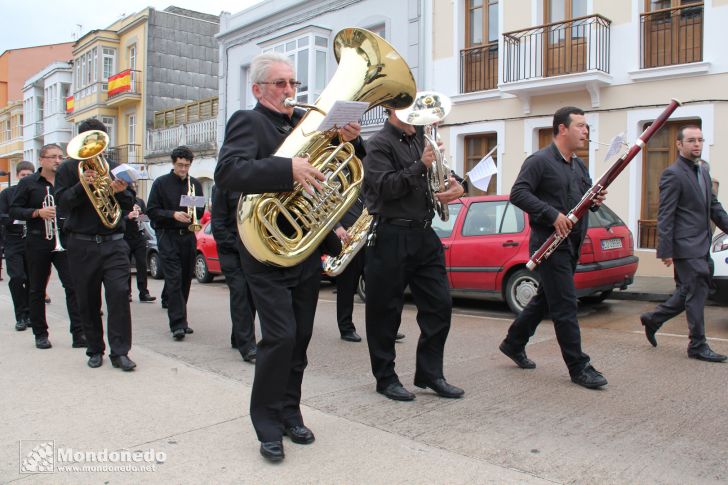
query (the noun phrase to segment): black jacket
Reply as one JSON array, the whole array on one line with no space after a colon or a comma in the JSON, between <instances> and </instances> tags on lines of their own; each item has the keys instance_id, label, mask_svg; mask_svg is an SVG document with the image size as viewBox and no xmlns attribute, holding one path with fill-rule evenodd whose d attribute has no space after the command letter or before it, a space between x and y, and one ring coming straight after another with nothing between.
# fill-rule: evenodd
<instances>
[{"instance_id":1,"label":"black jacket","mask_svg":"<svg viewBox=\"0 0 728 485\"><path fill-rule=\"evenodd\" d=\"M187 177L183 180L181 179L170 170L170 173L160 176L154 181L150 190L147 206L147 212L149 217L154 224L155 230L182 229L186 229L189 225L189 223L180 222L175 219L173 214L178 211L187 212L188 208L180 205L181 195L188 195L188 182ZM194 177L190 177L190 182L195 188L195 196L203 196L203 192L202 185ZM204 207L196 207L197 219L201 219L204 213Z\"/></svg>"}]
</instances>

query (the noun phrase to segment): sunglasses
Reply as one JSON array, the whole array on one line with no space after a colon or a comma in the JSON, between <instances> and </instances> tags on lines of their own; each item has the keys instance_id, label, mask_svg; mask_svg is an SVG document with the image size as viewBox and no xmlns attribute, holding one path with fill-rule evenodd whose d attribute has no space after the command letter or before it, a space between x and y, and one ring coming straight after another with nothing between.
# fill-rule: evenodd
<instances>
[{"instance_id":1,"label":"sunglasses","mask_svg":"<svg viewBox=\"0 0 728 485\"><path fill-rule=\"evenodd\" d=\"M287 84L290 84L290 87L295 89L302 84L300 81L294 80L288 80L279 79L279 80L268 82L261 82L256 84L263 84L274 85L278 88L281 89L285 88Z\"/></svg>"}]
</instances>

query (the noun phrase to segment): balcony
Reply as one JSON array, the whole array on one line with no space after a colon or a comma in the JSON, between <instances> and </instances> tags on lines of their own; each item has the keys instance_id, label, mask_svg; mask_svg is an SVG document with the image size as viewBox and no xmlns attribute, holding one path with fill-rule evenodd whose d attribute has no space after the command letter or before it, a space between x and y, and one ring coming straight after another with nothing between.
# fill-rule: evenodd
<instances>
[{"instance_id":1,"label":"balcony","mask_svg":"<svg viewBox=\"0 0 728 485\"><path fill-rule=\"evenodd\" d=\"M190 123L182 124L178 126L147 131L147 143L145 149L145 156L151 157L167 155L175 148L182 145L188 146L196 152L208 150L217 151L217 118L212 118L204 120Z\"/></svg>"},{"instance_id":2,"label":"balcony","mask_svg":"<svg viewBox=\"0 0 728 485\"><path fill-rule=\"evenodd\" d=\"M592 97L592 107L599 107L599 91L601 87L612 83L612 77L609 73L610 41L610 20L600 15L596 14L520 30L503 34L504 45L503 74L503 83L498 87L503 91L520 97L525 101L524 111L530 111L529 97L535 95L586 89Z\"/></svg>"},{"instance_id":3,"label":"balcony","mask_svg":"<svg viewBox=\"0 0 728 485\"><path fill-rule=\"evenodd\" d=\"M113 147L109 147L105 154L106 158L110 161L116 162L118 164L126 163L127 164L137 165L143 163L141 145L137 144L127 144L125 145L118 145Z\"/></svg>"},{"instance_id":4,"label":"balcony","mask_svg":"<svg viewBox=\"0 0 728 485\"><path fill-rule=\"evenodd\" d=\"M498 42L492 42L486 45L473 47L461 50L460 55L460 93L466 93L496 89L498 84Z\"/></svg>"},{"instance_id":5,"label":"balcony","mask_svg":"<svg viewBox=\"0 0 728 485\"><path fill-rule=\"evenodd\" d=\"M641 37L641 69L699 62L703 60L703 3L698 3L646 13L640 15Z\"/></svg>"},{"instance_id":6,"label":"balcony","mask_svg":"<svg viewBox=\"0 0 728 485\"><path fill-rule=\"evenodd\" d=\"M141 101L142 85L142 71L127 69L109 77L108 82L108 98L105 104L109 107L120 107L129 104Z\"/></svg>"},{"instance_id":7,"label":"balcony","mask_svg":"<svg viewBox=\"0 0 728 485\"><path fill-rule=\"evenodd\" d=\"M215 97L193 102L165 110L154 112L154 130L191 123L210 118L216 118L218 114L219 101L218 97Z\"/></svg>"},{"instance_id":8,"label":"balcony","mask_svg":"<svg viewBox=\"0 0 728 485\"><path fill-rule=\"evenodd\" d=\"M40 122L36 122L31 125L32 135L34 139L38 139L38 138L42 139L44 134L44 122L42 121L38 121Z\"/></svg>"},{"instance_id":9,"label":"balcony","mask_svg":"<svg viewBox=\"0 0 728 485\"><path fill-rule=\"evenodd\" d=\"M70 96L66 98L66 111L65 115L67 121L71 121L78 115L90 109L106 106L108 96L106 90L106 83L96 82L78 89Z\"/></svg>"}]
</instances>

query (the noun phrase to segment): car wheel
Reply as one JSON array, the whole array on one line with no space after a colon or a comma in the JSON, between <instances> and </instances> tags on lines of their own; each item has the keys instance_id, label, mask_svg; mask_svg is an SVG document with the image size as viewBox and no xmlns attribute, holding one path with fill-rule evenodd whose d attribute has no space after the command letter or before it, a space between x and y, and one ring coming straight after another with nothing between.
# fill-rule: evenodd
<instances>
[{"instance_id":1,"label":"car wheel","mask_svg":"<svg viewBox=\"0 0 728 485\"><path fill-rule=\"evenodd\" d=\"M212 281L213 275L209 272L204 255L200 253L196 255L194 271L195 275L198 282L203 283L208 283Z\"/></svg>"},{"instance_id":2,"label":"car wheel","mask_svg":"<svg viewBox=\"0 0 728 485\"><path fill-rule=\"evenodd\" d=\"M591 304L600 303L611 296L614 290L606 290L596 294L585 296L578 299L582 302Z\"/></svg>"},{"instance_id":3,"label":"car wheel","mask_svg":"<svg viewBox=\"0 0 728 485\"><path fill-rule=\"evenodd\" d=\"M538 277L535 273L525 269L520 269L512 274L507 281L506 285L505 296L506 301L512 312L519 314L536 294L540 283Z\"/></svg>"},{"instance_id":4,"label":"car wheel","mask_svg":"<svg viewBox=\"0 0 728 485\"><path fill-rule=\"evenodd\" d=\"M161 262L159 256L155 251L149 255L148 260L148 269L151 277L155 279L162 279L163 275L161 267Z\"/></svg>"},{"instance_id":5,"label":"car wheel","mask_svg":"<svg viewBox=\"0 0 728 485\"><path fill-rule=\"evenodd\" d=\"M363 302L366 302L365 283L364 274L360 275L359 280L357 286L357 293L360 298Z\"/></svg>"}]
</instances>

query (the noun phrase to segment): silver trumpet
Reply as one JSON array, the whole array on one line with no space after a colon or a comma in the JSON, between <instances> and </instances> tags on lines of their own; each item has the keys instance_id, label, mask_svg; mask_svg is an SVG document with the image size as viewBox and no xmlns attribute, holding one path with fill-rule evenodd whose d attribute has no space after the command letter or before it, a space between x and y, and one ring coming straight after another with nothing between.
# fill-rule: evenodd
<instances>
[{"instance_id":1,"label":"silver trumpet","mask_svg":"<svg viewBox=\"0 0 728 485\"><path fill-rule=\"evenodd\" d=\"M59 234L57 213L53 219L44 219L45 229L45 237L47 240L51 240L55 238L55 248L51 251L56 252L65 251L61 244ZM43 208L56 207L54 197L50 193L50 187L46 187L47 191L47 194L44 199L42 205Z\"/></svg>"}]
</instances>

